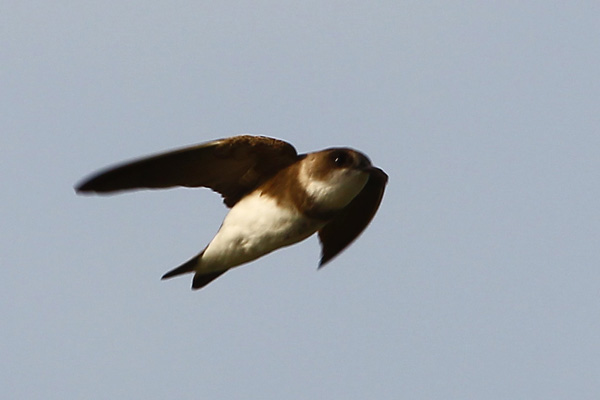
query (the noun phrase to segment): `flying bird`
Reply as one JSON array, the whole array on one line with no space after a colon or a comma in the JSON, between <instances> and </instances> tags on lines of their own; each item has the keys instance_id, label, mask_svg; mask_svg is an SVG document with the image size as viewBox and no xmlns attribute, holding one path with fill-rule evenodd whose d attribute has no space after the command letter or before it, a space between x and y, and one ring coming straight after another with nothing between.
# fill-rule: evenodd
<instances>
[{"instance_id":1,"label":"flying bird","mask_svg":"<svg viewBox=\"0 0 600 400\"><path fill-rule=\"evenodd\" d=\"M77 193L93 193L102 194L135 189L154 189L176 187L207 187L219 193L230 210L212 241L200 253L178 267L164 274L163 279L194 272L192 289L200 289L232 268L249 262L280 248L297 243L318 232L322 250L319 269L356 239L371 221L381 202L388 176L380 169L373 166L365 154L349 148L330 148L320 151L299 155L291 144L281 140L266 137L245 135L221 139L129 162L101 171L75 186Z\"/></svg>"}]
</instances>

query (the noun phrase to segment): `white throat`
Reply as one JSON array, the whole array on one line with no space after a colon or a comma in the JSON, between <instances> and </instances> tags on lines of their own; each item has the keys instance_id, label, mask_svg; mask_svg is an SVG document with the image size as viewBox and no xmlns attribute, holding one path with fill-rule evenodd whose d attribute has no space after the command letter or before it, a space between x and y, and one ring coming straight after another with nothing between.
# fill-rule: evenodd
<instances>
[{"instance_id":1,"label":"white throat","mask_svg":"<svg viewBox=\"0 0 600 400\"><path fill-rule=\"evenodd\" d=\"M341 209L350 203L358 193L362 190L368 179L369 174L363 171L348 169L337 169L333 170L323 178L319 179L315 178L311 172L311 162L305 162L301 167L299 173L299 181L307 193L314 201L318 205L326 209Z\"/></svg>"}]
</instances>

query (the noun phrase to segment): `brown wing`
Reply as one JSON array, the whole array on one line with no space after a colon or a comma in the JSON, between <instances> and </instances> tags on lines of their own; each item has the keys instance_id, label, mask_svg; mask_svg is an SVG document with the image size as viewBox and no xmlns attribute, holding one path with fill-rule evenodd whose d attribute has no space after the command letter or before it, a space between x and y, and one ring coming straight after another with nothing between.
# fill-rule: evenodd
<instances>
[{"instance_id":1,"label":"brown wing","mask_svg":"<svg viewBox=\"0 0 600 400\"><path fill-rule=\"evenodd\" d=\"M322 247L322 256L320 261L319 268L323 267L329 261L336 256L358 237L371 221L375 214L381 202L388 177L381 169L373 167L370 173L370 177L362 191L339 214L319 231L319 237Z\"/></svg>"},{"instance_id":2,"label":"brown wing","mask_svg":"<svg viewBox=\"0 0 600 400\"><path fill-rule=\"evenodd\" d=\"M217 140L191 147L153 156L117 166L100 172L76 186L76 192L106 193L125 190L167 188L176 186L193 187L208 187L221 194L227 207L231 207L242 197L274 174L297 161L297 153L293 146L286 142L271 138L246 135Z\"/></svg>"}]
</instances>

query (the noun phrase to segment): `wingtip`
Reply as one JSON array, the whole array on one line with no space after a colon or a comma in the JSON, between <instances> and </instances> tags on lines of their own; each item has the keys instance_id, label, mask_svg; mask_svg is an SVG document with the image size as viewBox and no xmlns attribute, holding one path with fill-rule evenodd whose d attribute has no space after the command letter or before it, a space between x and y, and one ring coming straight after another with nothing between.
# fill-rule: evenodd
<instances>
[{"instance_id":1,"label":"wingtip","mask_svg":"<svg viewBox=\"0 0 600 400\"><path fill-rule=\"evenodd\" d=\"M73 186L73 190L74 190L76 194L81 194L82 192L82 184L80 183L78 183Z\"/></svg>"},{"instance_id":2,"label":"wingtip","mask_svg":"<svg viewBox=\"0 0 600 400\"><path fill-rule=\"evenodd\" d=\"M85 194L92 194L97 191L92 187L90 179L82 182L78 182L73 188L76 194L80 195Z\"/></svg>"},{"instance_id":3,"label":"wingtip","mask_svg":"<svg viewBox=\"0 0 600 400\"><path fill-rule=\"evenodd\" d=\"M322 269L326 264L330 262L333 257L327 257L323 255L320 260L317 269L318 270Z\"/></svg>"},{"instance_id":4,"label":"wingtip","mask_svg":"<svg viewBox=\"0 0 600 400\"><path fill-rule=\"evenodd\" d=\"M170 278L172 276L168 276L168 273L166 273L159 279L164 280L166 280Z\"/></svg>"}]
</instances>

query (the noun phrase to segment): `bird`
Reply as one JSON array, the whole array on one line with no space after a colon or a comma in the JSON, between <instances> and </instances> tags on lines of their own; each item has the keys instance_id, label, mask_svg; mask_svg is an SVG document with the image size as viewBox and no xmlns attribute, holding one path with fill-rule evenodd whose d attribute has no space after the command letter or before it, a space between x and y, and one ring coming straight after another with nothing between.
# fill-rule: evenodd
<instances>
[{"instance_id":1,"label":"bird","mask_svg":"<svg viewBox=\"0 0 600 400\"><path fill-rule=\"evenodd\" d=\"M193 272L192 289L199 290L230 269L257 259L273 251L300 242L317 232L321 246L321 256L318 268L323 267L356 239L372 220L381 203L388 177L383 170L374 166L365 154L347 147L335 147L300 155L287 141L263 136L243 135L220 139L127 162L102 170L75 185L77 194L109 194L130 190L182 187L207 187L220 194L229 210L213 240L199 253L178 267L164 274L162 280Z\"/></svg>"}]
</instances>

